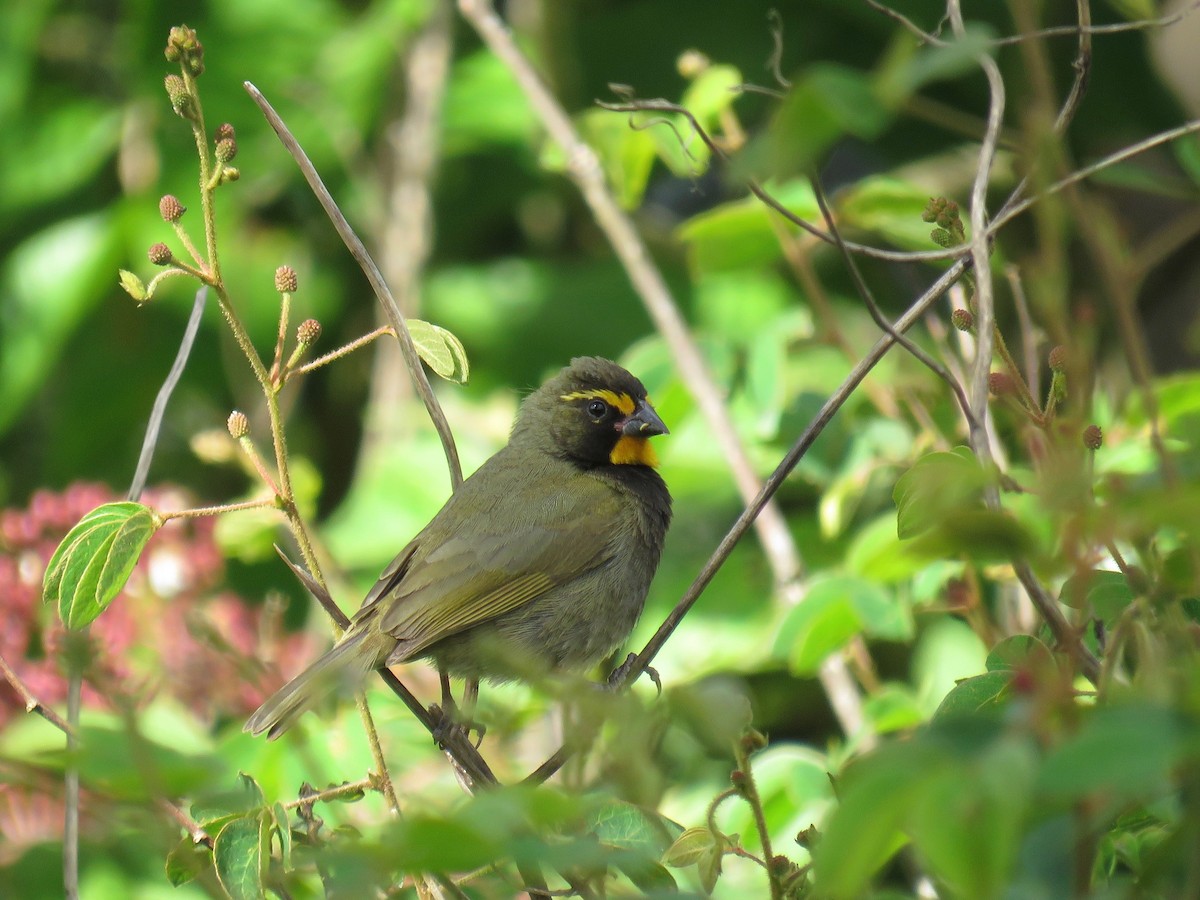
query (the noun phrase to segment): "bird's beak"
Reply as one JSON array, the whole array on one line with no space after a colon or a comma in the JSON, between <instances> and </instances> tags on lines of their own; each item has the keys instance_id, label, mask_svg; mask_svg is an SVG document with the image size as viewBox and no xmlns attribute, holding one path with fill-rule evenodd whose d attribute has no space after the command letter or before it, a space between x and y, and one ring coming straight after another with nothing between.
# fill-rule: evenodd
<instances>
[{"instance_id":1,"label":"bird's beak","mask_svg":"<svg viewBox=\"0 0 1200 900\"><path fill-rule=\"evenodd\" d=\"M637 437L647 437L669 433L669 429L647 401L641 400L637 404L633 413L622 422L621 433L626 436Z\"/></svg>"}]
</instances>

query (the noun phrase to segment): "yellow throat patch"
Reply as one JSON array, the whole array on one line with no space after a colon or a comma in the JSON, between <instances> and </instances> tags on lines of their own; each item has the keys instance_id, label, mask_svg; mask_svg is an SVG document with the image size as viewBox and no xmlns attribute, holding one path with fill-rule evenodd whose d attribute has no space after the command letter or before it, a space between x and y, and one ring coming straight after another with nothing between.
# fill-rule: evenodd
<instances>
[{"instance_id":1,"label":"yellow throat patch","mask_svg":"<svg viewBox=\"0 0 1200 900\"><path fill-rule=\"evenodd\" d=\"M621 435L610 454L610 462L617 465L641 465L657 467L658 458L647 437ZM560 400L567 401L590 399L598 399L603 400L626 416L633 414L636 408L636 402L628 394L605 389L593 389L560 395Z\"/></svg>"}]
</instances>

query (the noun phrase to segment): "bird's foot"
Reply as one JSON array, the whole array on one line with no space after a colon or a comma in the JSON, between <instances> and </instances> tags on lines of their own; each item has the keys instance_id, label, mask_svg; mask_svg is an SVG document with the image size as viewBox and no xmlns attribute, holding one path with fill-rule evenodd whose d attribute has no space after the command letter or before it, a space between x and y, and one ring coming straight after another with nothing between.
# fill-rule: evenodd
<instances>
[{"instance_id":1,"label":"bird's foot","mask_svg":"<svg viewBox=\"0 0 1200 900\"><path fill-rule=\"evenodd\" d=\"M475 733L478 737L473 743L475 750L479 748L486 733L486 726L476 721L460 721L453 713L447 713L440 705L434 704L428 709L435 721L431 734L435 742L441 750L460 739L470 741L471 733Z\"/></svg>"},{"instance_id":2,"label":"bird's foot","mask_svg":"<svg viewBox=\"0 0 1200 900\"><path fill-rule=\"evenodd\" d=\"M612 690L621 689L637 661L637 654L629 653L623 662L609 674L607 681L607 689ZM662 692L662 683L658 673L652 666L647 666L643 671L655 685L659 696Z\"/></svg>"}]
</instances>

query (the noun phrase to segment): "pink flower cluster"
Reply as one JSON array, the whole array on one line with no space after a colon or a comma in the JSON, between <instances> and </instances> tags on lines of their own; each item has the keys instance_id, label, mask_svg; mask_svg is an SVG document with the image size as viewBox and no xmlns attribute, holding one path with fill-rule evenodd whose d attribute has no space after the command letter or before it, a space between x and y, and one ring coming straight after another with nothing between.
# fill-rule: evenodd
<instances>
[{"instance_id":1,"label":"pink flower cluster","mask_svg":"<svg viewBox=\"0 0 1200 900\"><path fill-rule=\"evenodd\" d=\"M124 590L89 628L90 664L83 687L84 706L141 705L162 692L172 695L208 724L248 713L289 675L295 674L316 655L319 642L303 634L287 635L281 627L282 601L250 603L223 588L224 563L213 537L214 518L173 519L151 539ZM40 702L60 708L66 697L66 681L59 659L66 635L55 611L41 603L41 587L46 565L65 533L94 507L119 499L105 486L77 482L61 493L37 491L26 508L0 511L0 653ZM158 510L175 510L191 505L187 496L174 488L149 490L141 501ZM0 679L0 728L25 712L23 703L10 685Z\"/></svg>"}]
</instances>

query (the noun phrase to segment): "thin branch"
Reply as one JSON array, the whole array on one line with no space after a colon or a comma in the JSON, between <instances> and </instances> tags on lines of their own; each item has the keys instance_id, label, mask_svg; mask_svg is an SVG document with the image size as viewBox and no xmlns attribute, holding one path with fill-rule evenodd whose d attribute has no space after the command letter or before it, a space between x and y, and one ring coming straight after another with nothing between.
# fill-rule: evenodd
<instances>
[{"instance_id":1,"label":"thin branch","mask_svg":"<svg viewBox=\"0 0 1200 900\"><path fill-rule=\"evenodd\" d=\"M1113 34L1166 27L1181 21L1200 8L1200 0L1194 0L1189 6L1172 14L1120 23L1081 26L1077 25L1055 26L1003 37L990 39L986 42L987 46L998 47L1051 37L1079 35ZM892 19L924 43L936 46L945 46L949 43L935 33L926 31L904 15L876 0L865 0L866 4L888 18Z\"/></svg>"},{"instance_id":2,"label":"thin branch","mask_svg":"<svg viewBox=\"0 0 1200 900\"><path fill-rule=\"evenodd\" d=\"M5 659L0 654L0 673L16 692L24 704L26 713L35 713L49 722L65 734L71 734L72 728L54 709L44 704L36 698L22 679L9 665Z\"/></svg>"},{"instance_id":3,"label":"thin branch","mask_svg":"<svg viewBox=\"0 0 1200 900\"><path fill-rule=\"evenodd\" d=\"M1200 119L1195 119L1182 125L1164 131L1117 151L1075 171L1053 183L1036 195L1024 198L1013 197L992 220L990 229L992 234L1045 198L1083 181L1103 170L1153 148L1194 133L1200 132Z\"/></svg>"},{"instance_id":4,"label":"thin branch","mask_svg":"<svg viewBox=\"0 0 1200 900\"><path fill-rule=\"evenodd\" d=\"M208 288L203 285L196 293L192 309L175 359L169 372L156 397L145 433L137 465L128 495L131 500L140 496L145 486L167 404L184 370L195 339L206 303Z\"/></svg>"},{"instance_id":5,"label":"thin branch","mask_svg":"<svg viewBox=\"0 0 1200 900\"><path fill-rule=\"evenodd\" d=\"M859 294L879 328L935 374L948 386L957 401L970 429L977 429L969 402L961 385L954 376L913 341L896 330L883 314L851 253L843 240L828 206L826 196L817 176L813 175L810 180L818 205L830 234L834 239Z\"/></svg>"},{"instance_id":6,"label":"thin branch","mask_svg":"<svg viewBox=\"0 0 1200 900\"><path fill-rule=\"evenodd\" d=\"M214 844L214 838L197 822L193 819L180 807L166 799L157 800L157 806L185 830L195 845L203 845L211 849Z\"/></svg>"},{"instance_id":7,"label":"thin branch","mask_svg":"<svg viewBox=\"0 0 1200 900\"><path fill-rule=\"evenodd\" d=\"M453 490L462 483L461 464L449 424L425 373L404 317L377 266L343 215L308 157L272 106L255 86L247 81L243 85L293 158L354 259L358 262L382 305L396 334L412 381L440 438L446 458Z\"/></svg>"}]
</instances>

